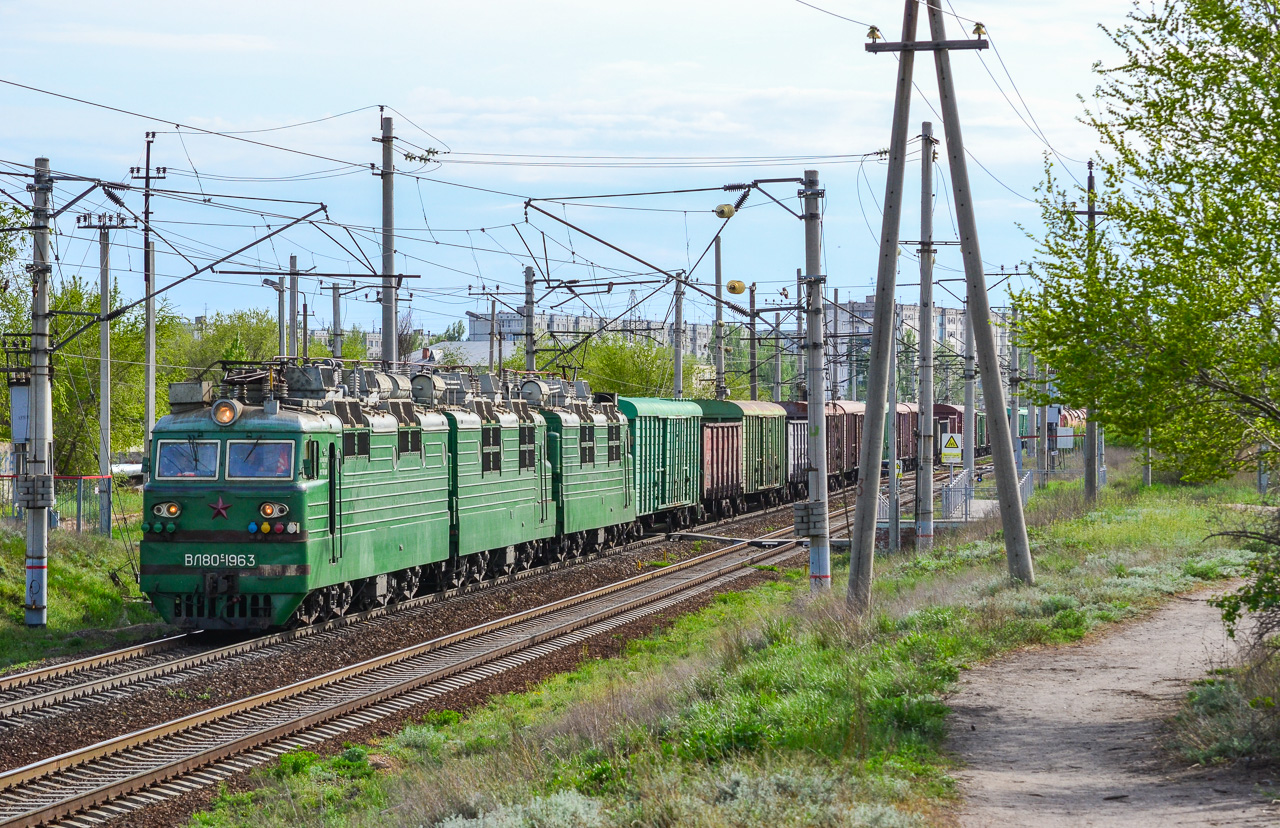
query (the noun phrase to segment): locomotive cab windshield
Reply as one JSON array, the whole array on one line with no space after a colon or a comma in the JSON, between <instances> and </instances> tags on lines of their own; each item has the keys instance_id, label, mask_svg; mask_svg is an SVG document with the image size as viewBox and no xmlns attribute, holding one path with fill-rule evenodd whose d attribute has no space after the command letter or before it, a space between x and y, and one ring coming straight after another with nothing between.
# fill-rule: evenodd
<instances>
[{"instance_id":1,"label":"locomotive cab windshield","mask_svg":"<svg viewBox=\"0 0 1280 828\"><path fill-rule=\"evenodd\" d=\"M266 479L289 480L293 478L294 442L290 440L282 441L249 440L239 441L228 441L227 454L227 480L250 479Z\"/></svg>"},{"instance_id":2,"label":"locomotive cab windshield","mask_svg":"<svg viewBox=\"0 0 1280 828\"><path fill-rule=\"evenodd\" d=\"M197 440L193 438L186 440L158 440L156 478L161 479L216 478L218 474L219 458L219 442L215 440Z\"/></svg>"}]
</instances>

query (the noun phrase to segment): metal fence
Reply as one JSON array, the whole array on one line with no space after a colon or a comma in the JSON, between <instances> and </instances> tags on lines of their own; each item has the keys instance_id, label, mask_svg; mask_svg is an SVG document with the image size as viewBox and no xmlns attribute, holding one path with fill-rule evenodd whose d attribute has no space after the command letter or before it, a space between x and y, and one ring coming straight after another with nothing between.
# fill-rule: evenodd
<instances>
[{"instance_id":1,"label":"metal fence","mask_svg":"<svg viewBox=\"0 0 1280 828\"><path fill-rule=\"evenodd\" d=\"M109 476L60 476L55 476L55 504L50 511L50 527L56 529L97 532L101 525L100 491L102 486L111 486L113 479ZM15 475L0 475L0 518L25 519L25 510L15 505Z\"/></svg>"},{"instance_id":2,"label":"metal fence","mask_svg":"<svg viewBox=\"0 0 1280 828\"><path fill-rule=\"evenodd\" d=\"M1033 475L1037 487L1042 488L1052 482L1077 480L1084 477L1084 469L1076 466L1071 468L1057 468L1041 470L1037 469L1027 472ZM1098 485L1104 487L1107 483L1107 470L1104 464L1098 466Z\"/></svg>"},{"instance_id":3,"label":"metal fence","mask_svg":"<svg viewBox=\"0 0 1280 828\"><path fill-rule=\"evenodd\" d=\"M968 510L967 500L971 498L970 473L966 470L962 470L954 475L940 487L940 496L941 500L939 518L943 520L956 519L957 514L963 514L967 516Z\"/></svg>"},{"instance_id":4,"label":"metal fence","mask_svg":"<svg viewBox=\"0 0 1280 828\"><path fill-rule=\"evenodd\" d=\"M942 519L946 520L969 521L982 512L975 506L975 501L984 503L984 507L981 511L991 510L998 501L998 492L993 476L984 479L991 481L971 484L966 471L954 476L942 489ZM1026 471L1019 480L1018 488L1022 507L1026 507L1033 493L1035 471Z\"/></svg>"}]
</instances>

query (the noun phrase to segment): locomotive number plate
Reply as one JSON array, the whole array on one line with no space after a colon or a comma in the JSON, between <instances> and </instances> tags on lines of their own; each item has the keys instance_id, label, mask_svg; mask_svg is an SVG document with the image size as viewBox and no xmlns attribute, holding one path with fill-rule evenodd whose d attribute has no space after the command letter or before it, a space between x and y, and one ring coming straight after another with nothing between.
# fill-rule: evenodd
<instances>
[{"instance_id":1,"label":"locomotive number plate","mask_svg":"<svg viewBox=\"0 0 1280 828\"><path fill-rule=\"evenodd\" d=\"M256 566L256 555L252 554L188 554L184 555L184 562L185 566L206 567L223 567L252 568Z\"/></svg>"}]
</instances>

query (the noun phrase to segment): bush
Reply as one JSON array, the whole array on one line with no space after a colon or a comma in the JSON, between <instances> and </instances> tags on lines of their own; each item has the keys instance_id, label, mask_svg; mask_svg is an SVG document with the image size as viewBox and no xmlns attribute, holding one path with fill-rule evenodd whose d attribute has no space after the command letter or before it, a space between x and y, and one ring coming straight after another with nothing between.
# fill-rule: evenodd
<instances>
[{"instance_id":1,"label":"bush","mask_svg":"<svg viewBox=\"0 0 1280 828\"><path fill-rule=\"evenodd\" d=\"M603 812L599 803L574 791L561 791L546 797L535 797L527 804L505 805L473 817L453 816L440 822L437 828L601 828L605 825Z\"/></svg>"},{"instance_id":2,"label":"bush","mask_svg":"<svg viewBox=\"0 0 1280 828\"><path fill-rule=\"evenodd\" d=\"M1272 651L1252 663L1227 672L1224 676L1200 682L1188 695L1185 706L1172 722L1173 746L1191 761L1208 764L1238 759L1275 762L1280 760L1280 658Z\"/></svg>"},{"instance_id":3,"label":"bush","mask_svg":"<svg viewBox=\"0 0 1280 828\"><path fill-rule=\"evenodd\" d=\"M305 774L319 759L318 755L309 751L294 751L280 755L277 767L273 769L273 774L280 778Z\"/></svg>"}]
</instances>

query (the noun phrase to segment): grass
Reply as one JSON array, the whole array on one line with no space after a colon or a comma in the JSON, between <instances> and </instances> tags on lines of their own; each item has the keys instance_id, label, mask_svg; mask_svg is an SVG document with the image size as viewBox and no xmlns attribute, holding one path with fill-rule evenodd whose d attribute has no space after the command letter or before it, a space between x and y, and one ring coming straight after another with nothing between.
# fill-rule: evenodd
<instances>
[{"instance_id":1,"label":"grass","mask_svg":"<svg viewBox=\"0 0 1280 828\"><path fill-rule=\"evenodd\" d=\"M0 669L18 667L33 660L75 654L127 643L160 633L159 617L137 589L125 544L90 533L77 533L60 529L50 532L48 602L48 624L43 630L25 627L23 603L25 599L25 533L22 524L4 520L0 524Z\"/></svg>"},{"instance_id":2,"label":"grass","mask_svg":"<svg viewBox=\"0 0 1280 828\"><path fill-rule=\"evenodd\" d=\"M1170 722L1170 741L1173 748L1190 761L1205 765L1220 764L1242 759L1257 763L1280 763L1280 658L1273 652L1242 659L1238 665L1214 670L1212 675L1196 683L1179 712Z\"/></svg>"},{"instance_id":3,"label":"grass","mask_svg":"<svg viewBox=\"0 0 1280 828\"><path fill-rule=\"evenodd\" d=\"M352 746L335 758L293 754L257 774L257 790L220 796L211 809L193 818L199 826L351 825L532 826L910 826L928 823L949 805L956 789L942 747L949 714L944 699L963 669L1016 647L1078 640L1100 625L1134 617L1172 594L1240 573L1249 554L1209 535L1219 502L1235 492L1164 486L1143 491L1115 472L1096 509L1088 510L1069 484L1036 494L1028 514L1039 582L1033 587L1013 585L1004 574L1004 550L997 540L956 536L927 554L880 560L873 618L847 616L838 595L810 601L806 577L799 570L742 593L728 593L655 635L632 641L621 658L588 661L523 693L503 696L463 715L445 710L370 746Z\"/></svg>"}]
</instances>

